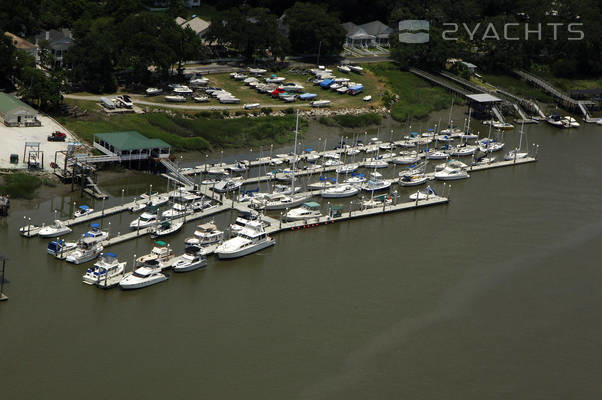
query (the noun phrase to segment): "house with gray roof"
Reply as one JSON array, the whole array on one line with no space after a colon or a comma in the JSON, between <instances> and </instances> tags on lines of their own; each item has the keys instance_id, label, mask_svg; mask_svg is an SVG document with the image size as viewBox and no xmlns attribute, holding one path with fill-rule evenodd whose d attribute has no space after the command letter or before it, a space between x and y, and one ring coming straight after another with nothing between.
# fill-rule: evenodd
<instances>
[{"instance_id":1,"label":"house with gray roof","mask_svg":"<svg viewBox=\"0 0 602 400\"><path fill-rule=\"evenodd\" d=\"M64 28L56 31L55 29L43 31L35 36L35 44L39 47L43 41L47 42L51 52L54 56L56 60L56 65L60 66L64 65L64 58L70 47L75 43L71 31L68 29Z\"/></svg>"},{"instance_id":2,"label":"house with gray roof","mask_svg":"<svg viewBox=\"0 0 602 400\"><path fill-rule=\"evenodd\" d=\"M373 47L377 45L382 46L389 46L389 39L394 30L380 21L373 21L362 25L358 25L352 22L343 23L342 26L346 32L345 45L352 47Z\"/></svg>"}]
</instances>

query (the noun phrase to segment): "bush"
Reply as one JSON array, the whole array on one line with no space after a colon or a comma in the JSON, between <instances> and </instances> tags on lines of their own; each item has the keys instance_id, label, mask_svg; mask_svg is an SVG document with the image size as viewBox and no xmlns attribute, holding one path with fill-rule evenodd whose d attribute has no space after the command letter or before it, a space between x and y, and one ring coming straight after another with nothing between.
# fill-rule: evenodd
<instances>
[{"instance_id":1,"label":"bush","mask_svg":"<svg viewBox=\"0 0 602 400\"><path fill-rule=\"evenodd\" d=\"M223 110L222 114L223 114L224 117L228 117L230 116L230 112L227 110Z\"/></svg>"},{"instance_id":2,"label":"bush","mask_svg":"<svg viewBox=\"0 0 602 400\"><path fill-rule=\"evenodd\" d=\"M273 111L272 108L267 107L263 107L262 109L261 107L261 112L266 115L270 115Z\"/></svg>"},{"instance_id":3,"label":"bush","mask_svg":"<svg viewBox=\"0 0 602 400\"><path fill-rule=\"evenodd\" d=\"M293 114L295 112L294 109L295 108L290 107L288 108L286 108L283 110L284 114Z\"/></svg>"},{"instance_id":4,"label":"bush","mask_svg":"<svg viewBox=\"0 0 602 400\"><path fill-rule=\"evenodd\" d=\"M328 126L333 127L338 125L336 121L333 118L325 116L322 116L318 118L318 122L321 124Z\"/></svg>"},{"instance_id":5,"label":"bush","mask_svg":"<svg viewBox=\"0 0 602 400\"><path fill-rule=\"evenodd\" d=\"M366 114L354 115L338 115L334 116L334 120L340 125L344 127L352 128L359 127L363 127L371 125L377 125L381 123L382 119L380 115L375 113L364 113Z\"/></svg>"},{"instance_id":6,"label":"bush","mask_svg":"<svg viewBox=\"0 0 602 400\"><path fill-rule=\"evenodd\" d=\"M35 197L35 193L37 189L42 183L42 181L39 177L22 173L15 173L4 177L5 184L0 186L0 193L7 194L12 198L18 198L31 199Z\"/></svg>"}]
</instances>

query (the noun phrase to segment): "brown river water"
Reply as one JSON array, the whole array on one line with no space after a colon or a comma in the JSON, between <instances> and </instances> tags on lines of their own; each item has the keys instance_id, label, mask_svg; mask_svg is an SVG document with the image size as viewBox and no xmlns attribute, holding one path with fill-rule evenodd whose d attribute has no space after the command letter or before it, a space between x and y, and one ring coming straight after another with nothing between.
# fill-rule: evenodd
<instances>
[{"instance_id":1,"label":"brown river water","mask_svg":"<svg viewBox=\"0 0 602 400\"><path fill-rule=\"evenodd\" d=\"M189 399L194 398L235 399L593 399L602 396L602 290L602 264L598 249L602 241L602 127L583 124L578 130L560 130L544 124L528 127L528 142L540 144L538 163L472 173L471 179L453 184L450 204L328 225L313 229L277 234L276 246L228 263L211 257L205 270L174 275L166 282L139 291L101 290L82 284L81 277L90 263L75 267L46 255L46 240L18 236L25 215L37 223L52 221L55 209L63 218L73 211L73 201L100 209L102 204L66 191L41 201L14 205L9 217L0 219L0 251L9 257L5 290L10 299L0 304L0 399ZM113 195L104 206L120 204L122 187L125 201L149 188L165 190L165 180L154 176L124 173L106 175L99 184ZM145 237L111 247L111 251L131 264L133 254L142 255L152 248L152 239ZM112 233L125 232L133 216L124 212L101 221ZM196 223L188 223L183 231L167 239L178 253L183 250L183 239L192 233ZM506 151L518 142L518 129L505 135ZM224 228L235 216L228 212L214 218ZM83 224L75 227L72 237L87 230ZM320 142L307 138L304 146ZM231 153L230 159L249 156Z\"/></svg>"}]
</instances>

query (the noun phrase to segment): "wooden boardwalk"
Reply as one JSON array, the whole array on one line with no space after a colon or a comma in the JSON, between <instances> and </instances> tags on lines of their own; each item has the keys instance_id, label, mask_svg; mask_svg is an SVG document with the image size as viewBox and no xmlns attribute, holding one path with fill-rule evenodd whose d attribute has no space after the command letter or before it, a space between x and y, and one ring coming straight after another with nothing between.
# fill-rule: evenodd
<instances>
[{"instance_id":1,"label":"wooden boardwalk","mask_svg":"<svg viewBox=\"0 0 602 400\"><path fill-rule=\"evenodd\" d=\"M563 106L573 111L580 111L580 103L584 105L592 105L595 103L588 101L579 101L570 97L570 96L546 81L522 70L514 70L514 73L523 79L538 87L555 98L555 100Z\"/></svg>"}]
</instances>

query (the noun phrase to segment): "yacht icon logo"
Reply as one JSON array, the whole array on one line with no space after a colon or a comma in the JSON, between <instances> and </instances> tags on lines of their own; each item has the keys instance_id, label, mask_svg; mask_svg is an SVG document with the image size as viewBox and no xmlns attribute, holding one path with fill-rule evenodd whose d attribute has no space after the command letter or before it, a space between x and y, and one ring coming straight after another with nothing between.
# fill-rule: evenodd
<instances>
[{"instance_id":1,"label":"yacht icon logo","mask_svg":"<svg viewBox=\"0 0 602 400\"><path fill-rule=\"evenodd\" d=\"M403 20L399 22L399 41L403 43L425 43L429 41L429 22L425 20Z\"/></svg>"}]
</instances>

